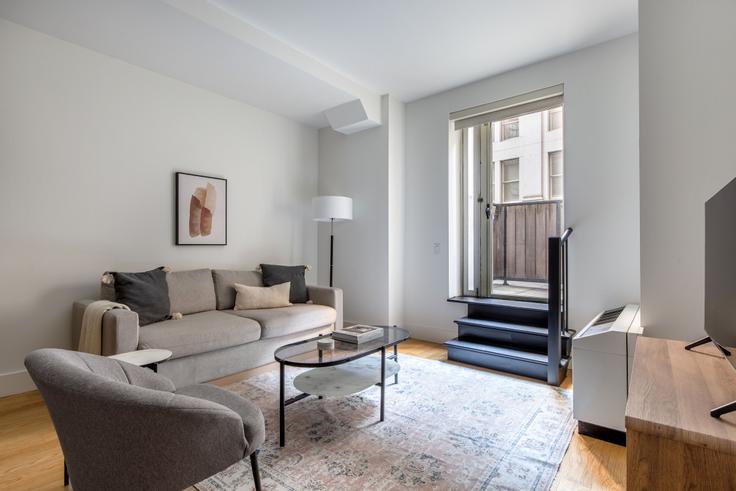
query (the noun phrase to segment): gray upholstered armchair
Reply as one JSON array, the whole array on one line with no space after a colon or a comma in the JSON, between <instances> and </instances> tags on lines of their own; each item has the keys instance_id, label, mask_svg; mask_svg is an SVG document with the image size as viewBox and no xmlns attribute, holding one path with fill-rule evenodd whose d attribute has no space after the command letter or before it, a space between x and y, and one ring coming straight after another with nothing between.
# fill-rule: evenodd
<instances>
[{"instance_id":1,"label":"gray upholstered armchair","mask_svg":"<svg viewBox=\"0 0 736 491\"><path fill-rule=\"evenodd\" d=\"M61 444L72 485L76 491L93 490L180 490L211 476L250 455L256 488L261 489L255 450L264 442L265 430L263 415L255 405L232 393L208 384L193 385L176 390L170 380L147 369L104 357L59 349L42 349L29 353L24 362L47 405Z\"/></svg>"}]
</instances>

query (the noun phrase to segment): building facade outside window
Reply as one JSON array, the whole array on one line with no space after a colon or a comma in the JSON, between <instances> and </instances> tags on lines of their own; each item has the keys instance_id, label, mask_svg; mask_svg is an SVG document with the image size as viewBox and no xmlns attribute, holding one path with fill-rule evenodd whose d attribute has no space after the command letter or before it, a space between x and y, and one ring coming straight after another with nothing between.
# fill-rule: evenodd
<instances>
[{"instance_id":1,"label":"building facade outside window","mask_svg":"<svg viewBox=\"0 0 736 491\"><path fill-rule=\"evenodd\" d=\"M563 116L562 107L553 109L548 111L548 131L552 131L554 130L561 129L563 124Z\"/></svg>"},{"instance_id":2,"label":"building facade outside window","mask_svg":"<svg viewBox=\"0 0 736 491\"><path fill-rule=\"evenodd\" d=\"M507 140L513 138L517 138L519 135L519 118L515 118L507 120L501 122L501 141Z\"/></svg>"},{"instance_id":3,"label":"building facade outside window","mask_svg":"<svg viewBox=\"0 0 736 491\"><path fill-rule=\"evenodd\" d=\"M563 158L561 149L556 151L549 152L548 156L549 166L549 195L550 199L562 199L563 195Z\"/></svg>"},{"instance_id":4,"label":"building facade outside window","mask_svg":"<svg viewBox=\"0 0 736 491\"><path fill-rule=\"evenodd\" d=\"M502 171L502 199L504 203L514 202L519 201L519 158L501 161Z\"/></svg>"},{"instance_id":5,"label":"building facade outside window","mask_svg":"<svg viewBox=\"0 0 736 491\"><path fill-rule=\"evenodd\" d=\"M525 114L512 118L491 123L492 144L490 149L492 165L490 180L493 191L493 202L499 204L563 199L563 107L559 106L546 110Z\"/></svg>"}]
</instances>

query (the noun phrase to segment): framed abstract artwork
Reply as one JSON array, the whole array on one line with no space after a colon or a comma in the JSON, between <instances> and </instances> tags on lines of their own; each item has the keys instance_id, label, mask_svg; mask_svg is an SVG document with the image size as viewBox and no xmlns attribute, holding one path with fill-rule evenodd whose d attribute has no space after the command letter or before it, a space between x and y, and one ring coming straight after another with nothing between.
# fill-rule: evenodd
<instances>
[{"instance_id":1,"label":"framed abstract artwork","mask_svg":"<svg viewBox=\"0 0 736 491\"><path fill-rule=\"evenodd\" d=\"M177 172L176 177L176 245L227 245L227 179Z\"/></svg>"}]
</instances>

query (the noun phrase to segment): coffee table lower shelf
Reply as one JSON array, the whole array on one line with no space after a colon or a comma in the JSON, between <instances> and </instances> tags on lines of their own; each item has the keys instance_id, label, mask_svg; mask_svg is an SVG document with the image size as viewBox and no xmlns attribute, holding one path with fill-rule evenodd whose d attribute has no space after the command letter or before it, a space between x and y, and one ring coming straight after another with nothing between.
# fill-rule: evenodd
<instances>
[{"instance_id":1,"label":"coffee table lower shelf","mask_svg":"<svg viewBox=\"0 0 736 491\"><path fill-rule=\"evenodd\" d=\"M369 356L337 366L315 368L302 373L294 378L293 385L303 393L324 397L340 397L357 393L376 385L380 382L381 358L373 356ZM385 368L385 375L386 379L399 373L400 367L396 361L387 358Z\"/></svg>"}]
</instances>

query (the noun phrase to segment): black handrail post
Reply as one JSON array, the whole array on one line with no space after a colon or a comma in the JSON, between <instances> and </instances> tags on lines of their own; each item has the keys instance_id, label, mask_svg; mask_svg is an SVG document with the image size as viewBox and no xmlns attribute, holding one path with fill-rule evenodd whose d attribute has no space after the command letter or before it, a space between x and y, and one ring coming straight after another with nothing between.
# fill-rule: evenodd
<instances>
[{"instance_id":1,"label":"black handrail post","mask_svg":"<svg viewBox=\"0 0 736 491\"><path fill-rule=\"evenodd\" d=\"M561 303L561 266L560 261L561 257L561 241L560 237L549 237L548 242L548 355L547 382L552 385L559 386L561 382L560 377L561 347L561 325L560 321Z\"/></svg>"},{"instance_id":2,"label":"black handrail post","mask_svg":"<svg viewBox=\"0 0 736 491\"><path fill-rule=\"evenodd\" d=\"M504 219L503 224L503 231L504 239L503 237L504 251L503 255L504 273L504 278L503 285L508 285L507 276L507 260L508 240L507 219L507 215L508 207L503 205Z\"/></svg>"},{"instance_id":3,"label":"black handrail post","mask_svg":"<svg viewBox=\"0 0 736 491\"><path fill-rule=\"evenodd\" d=\"M567 239L563 244L564 249L563 250L564 271L563 284L563 315L564 315L562 327L564 333L568 333L568 311L569 307L568 286L569 282L568 267L568 249L569 247Z\"/></svg>"}]
</instances>

